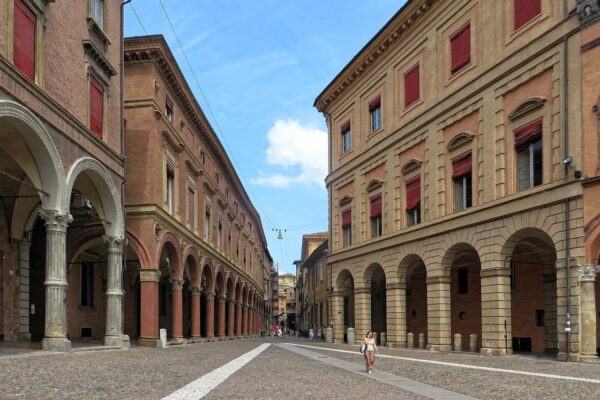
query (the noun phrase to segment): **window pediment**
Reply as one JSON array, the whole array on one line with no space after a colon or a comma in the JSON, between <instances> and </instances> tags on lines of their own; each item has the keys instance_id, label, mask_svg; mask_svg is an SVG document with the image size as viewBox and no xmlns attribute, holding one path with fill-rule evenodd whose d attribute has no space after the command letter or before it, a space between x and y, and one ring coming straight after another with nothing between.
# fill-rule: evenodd
<instances>
[{"instance_id":1,"label":"window pediment","mask_svg":"<svg viewBox=\"0 0 600 400\"><path fill-rule=\"evenodd\" d=\"M521 116L539 108L543 106L546 101L546 98L541 96L533 96L528 98L514 109L509 115L509 119L513 120Z\"/></svg>"},{"instance_id":2,"label":"window pediment","mask_svg":"<svg viewBox=\"0 0 600 400\"><path fill-rule=\"evenodd\" d=\"M452 138L449 142L447 146L447 150L452 150L457 148L464 144L472 141L474 137L474 135L468 132L461 132Z\"/></svg>"},{"instance_id":3,"label":"window pediment","mask_svg":"<svg viewBox=\"0 0 600 400\"><path fill-rule=\"evenodd\" d=\"M195 167L191 161L189 160L185 160L185 164L188 170L192 175L192 176L196 178L202 175L203 173L203 171Z\"/></svg>"},{"instance_id":4,"label":"window pediment","mask_svg":"<svg viewBox=\"0 0 600 400\"><path fill-rule=\"evenodd\" d=\"M405 163L401 169L402 174L406 174L411 172L417 169L419 169L422 164L422 161L417 159L412 159Z\"/></svg>"},{"instance_id":5,"label":"window pediment","mask_svg":"<svg viewBox=\"0 0 600 400\"><path fill-rule=\"evenodd\" d=\"M185 145L182 143L176 143L171 137L167 131L163 131L162 134L164 143L169 146L170 149L177 154L181 153L185 148Z\"/></svg>"},{"instance_id":6,"label":"window pediment","mask_svg":"<svg viewBox=\"0 0 600 400\"><path fill-rule=\"evenodd\" d=\"M383 186L383 182L381 179L375 178L368 183L367 187L367 191L370 192L379 188Z\"/></svg>"},{"instance_id":7,"label":"window pediment","mask_svg":"<svg viewBox=\"0 0 600 400\"><path fill-rule=\"evenodd\" d=\"M352 196L348 195L344 195L339 201L339 205L342 206L346 205L352 202Z\"/></svg>"}]
</instances>

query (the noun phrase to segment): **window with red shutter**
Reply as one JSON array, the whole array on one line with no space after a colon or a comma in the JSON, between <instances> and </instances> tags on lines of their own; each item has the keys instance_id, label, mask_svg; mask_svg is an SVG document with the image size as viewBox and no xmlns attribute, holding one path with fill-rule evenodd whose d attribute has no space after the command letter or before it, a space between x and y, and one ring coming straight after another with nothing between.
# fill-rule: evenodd
<instances>
[{"instance_id":1,"label":"window with red shutter","mask_svg":"<svg viewBox=\"0 0 600 400\"><path fill-rule=\"evenodd\" d=\"M420 75L419 64L417 64L404 75L404 89L405 99L404 97L405 109L411 105L417 101L420 97Z\"/></svg>"},{"instance_id":2,"label":"window with red shutter","mask_svg":"<svg viewBox=\"0 0 600 400\"><path fill-rule=\"evenodd\" d=\"M470 24L468 24L462 28L450 38L451 50L451 72L454 73L470 63L471 38L470 37Z\"/></svg>"},{"instance_id":3,"label":"window with red shutter","mask_svg":"<svg viewBox=\"0 0 600 400\"><path fill-rule=\"evenodd\" d=\"M100 83L94 78L90 76L90 91L89 95L90 107L90 130L99 137L102 138L103 136L103 109L104 89Z\"/></svg>"},{"instance_id":4,"label":"window with red shutter","mask_svg":"<svg viewBox=\"0 0 600 400\"><path fill-rule=\"evenodd\" d=\"M14 7L13 53L14 65L31 80L35 80L35 38L36 16L26 4L21 0L15 0Z\"/></svg>"},{"instance_id":5,"label":"window with red shutter","mask_svg":"<svg viewBox=\"0 0 600 400\"><path fill-rule=\"evenodd\" d=\"M514 29L517 30L535 17L541 13L541 0L514 0L513 7L514 5Z\"/></svg>"}]
</instances>

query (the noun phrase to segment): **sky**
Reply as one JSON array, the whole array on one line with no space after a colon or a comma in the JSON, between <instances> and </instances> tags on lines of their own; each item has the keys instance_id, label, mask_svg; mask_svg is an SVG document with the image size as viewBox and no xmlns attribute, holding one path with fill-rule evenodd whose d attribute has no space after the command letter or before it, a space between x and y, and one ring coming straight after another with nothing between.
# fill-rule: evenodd
<instances>
[{"instance_id":1,"label":"sky","mask_svg":"<svg viewBox=\"0 0 600 400\"><path fill-rule=\"evenodd\" d=\"M314 100L354 56L393 15L404 4L402 0L134 0L125 7L125 36L160 34L164 35L189 85L226 150L250 198L260 215L269 250L280 273L295 272L293 261L300 258L302 234L327 231L327 193L324 183L327 172L327 132L324 118L313 106ZM166 14L170 20L182 46L177 41ZM280 229L283 239L278 239Z\"/></svg>"}]
</instances>

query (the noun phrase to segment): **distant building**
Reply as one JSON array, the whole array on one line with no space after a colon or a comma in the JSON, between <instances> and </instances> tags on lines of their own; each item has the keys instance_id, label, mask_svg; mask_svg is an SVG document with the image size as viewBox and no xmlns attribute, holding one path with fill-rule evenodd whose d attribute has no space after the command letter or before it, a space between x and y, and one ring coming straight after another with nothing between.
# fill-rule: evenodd
<instances>
[{"instance_id":1,"label":"distant building","mask_svg":"<svg viewBox=\"0 0 600 400\"><path fill-rule=\"evenodd\" d=\"M279 301L278 306L278 319L281 323L283 320L288 328L295 329L295 305L293 311L288 304L288 303L289 289L294 290L296 283L296 276L291 273L287 273L278 276L278 297ZM295 304L295 301L292 303Z\"/></svg>"}]
</instances>

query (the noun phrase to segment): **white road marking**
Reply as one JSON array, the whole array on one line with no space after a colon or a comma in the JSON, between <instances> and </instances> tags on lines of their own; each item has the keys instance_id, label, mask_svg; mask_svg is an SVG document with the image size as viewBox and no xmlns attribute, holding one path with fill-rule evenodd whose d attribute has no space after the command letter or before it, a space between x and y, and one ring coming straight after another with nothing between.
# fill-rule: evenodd
<instances>
[{"instance_id":1,"label":"white road marking","mask_svg":"<svg viewBox=\"0 0 600 400\"><path fill-rule=\"evenodd\" d=\"M431 360L419 359L407 357L395 356L379 354L378 357L425 363L461 368L514 374L541 377L554 379L576 381L589 383L600 384L600 380L596 379L550 374L507 369L479 366L467 364L463 364ZM303 345L292 343L285 343L290 345L336 352L352 354L363 357L358 351L352 351L328 348L315 346Z\"/></svg>"},{"instance_id":2,"label":"white road marking","mask_svg":"<svg viewBox=\"0 0 600 400\"><path fill-rule=\"evenodd\" d=\"M270 343L265 343L220 367L208 373L196 380L167 396L162 400L197 400L202 398L231 376L234 373L253 359L270 346Z\"/></svg>"}]
</instances>

